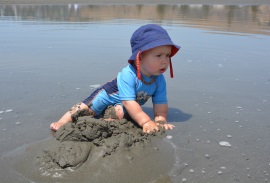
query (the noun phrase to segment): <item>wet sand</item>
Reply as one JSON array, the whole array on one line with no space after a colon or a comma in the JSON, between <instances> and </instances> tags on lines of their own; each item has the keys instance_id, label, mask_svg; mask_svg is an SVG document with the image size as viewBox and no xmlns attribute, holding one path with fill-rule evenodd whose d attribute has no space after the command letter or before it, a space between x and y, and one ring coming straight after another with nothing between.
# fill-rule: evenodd
<instances>
[{"instance_id":1,"label":"wet sand","mask_svg":"<svg viewBox=\"0 0 270 183\"><path fill-rule=\"evenodd\" d=\"M174 130L166 132L165 136L154 136L149 143L147 136L141 136L147 140L143 147L139 145L119 147L120 138L116 137L112 142L98 140L109 135L98 136L97 145L92 142L81 142L81 136L71 136L72 142L63 140L71 134L82 128L67 125L67 132L59 134L58 140L51 136L49 128L50 123L57 119L75 103L92 92L96 85L102 84L109 79L113 78L126 63L126 59L130 55L129 40L131 34L138 25L146 22L140 21L133 24L129 20L122 24L102 22L85 24L73 23L23 21L15 18L14 24L11 20L1 22L0 31L5 35L0 44L0 48L2 52L0 85L4 95L1 95L0 124L1 160L0 178L2 182L90 182L136 182L150 183L193 182L200 183L211 182L228 183L226 182L239 183L269 182L270 166L269 151L269 105L270 98L269 57L270 37L259 33L270 29L267 27L268 14L251 6L247 9L262 19L266 26L257 28L258 32L232 32L226 27L218 31L211 28L220 24L211 24L204 29L194 24L190 26L169 24L162 22L172 36L182 47L180 54L173 59L175 79L167 78L169 106L168 121L177 126ZM244 15L228 7L224 7L229 17L222 22L229 27L236 25L229 23L237 16ZM148 114L152 114L151 104L146 104L143 108ZM182 7L181 11L189 11L188 20L193 14L193 9ZM71 152L62 158L59 152ZM261 24L254 15L250 20ZM225 147L221 142L225 141L231 145ZM212 19L213 23L220 22L220 19ZM197 17L195 23L203 21ZM16 13L16 7L9 8ZM79 155L74 159L74 152ZM60 12L56 7L55 12ZM246 20L240 25L245 25ZM242 9L238 6L233 8Z\"/></svg>"},{"instance_id":2,"label":"wet sand","mask_svg":"<svg viewBox=\"0 0 270 183\"><path fill-rule=\"evenodd\" d=\"M4 157L4 164L8 167L12 167L12 171L16 171L19 178L20 182L82 182L82 183L91 182L95 183L102 182L121 182L125 179L125 182L146 182L168 183L173 182L169 176L170 171L178 167L171 166L175 161L175 153L166 139L157 139L156 143L152 138L152 142L143 147L139 146L133 147L129 149L119 149L110 155L103 158L104 150L100 147L92 147L91 152L86 160L74 167L69 164L67 168L62 168L56 163L51 161L50 157L44 155L44 151L54 152L51 147L52 145L60 147L59 141L49 138L37 143L23 147L15 151ZM67 141L62 143L62 147L65 149L64 158L67 149L72 146L69 144L73 143L72 147L77 150L81 148L85 149L91 147L85 142L75 142ZM9 182L15 182L12 178ZM153 169L153 164L155 165L154 170ZM76 158L80 158L78 155ZM165 159L164 156L168 156Z\"/></svg>"},{"instance_id":3,"label":"wet sand","mask_svg":"<svg viewBox=\"0 0 270 183\"><path fill-rule=\"evenodd\" d=\"M164 1L160 0L146 0L148 1L140 0L133 1L131 0L112 0L114 1L108 0L67 0L69 1L63 0L0 0L0 4L99 4L97 5L104 4L111 4L115 5L120 4L188 4L186 5L193 4L214 4L235 5L253 5L270 4L269 0L168 0Z\"/></svg>"},{"instance_id":4,"label":"wet sand","mask_svg":"<svg viewBox=\"0 0 270 183\"><path fill-rule=\"evenodd\" d=\"M174 168L166 165L172 164L175 160L175 153L166 149L171 145L166 141L165 130L161 128L159 132L149 134L143 133L141 128L137 126L134 122L125 119L107 122L102 119L97 119L87 116L80 117L76 122L63 125L57 132L53 133L54 138L45 139L41 142L22 147L10 153L4 157L4 162L24 176L25 178L35 182L98 182L120 182L124 175L126 182L146 182L155 181L159 179L167 181L171 179L166 175ZM138 176L141 170L139 166L144 166L144 177ZM154 160L156 165L161 165L153 171L151 168ZM165 159L164 157L165 152L167 154Z\"/></svg>"}]
</instances>

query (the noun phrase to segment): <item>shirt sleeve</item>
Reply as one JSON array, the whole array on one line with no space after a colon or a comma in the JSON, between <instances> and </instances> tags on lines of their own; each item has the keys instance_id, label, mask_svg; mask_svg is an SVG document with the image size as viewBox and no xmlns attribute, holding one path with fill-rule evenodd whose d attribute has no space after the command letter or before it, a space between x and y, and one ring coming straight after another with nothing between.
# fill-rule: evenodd
<instances>
[{"instance_id":1,"label":"shirt sleeve","mask_svg":"<svg viewBox=\"0 0 270 183\"><path fill-rule=\"evenodd\" d=\"M157 83L157 88L155 92L152 97L152 103L155 104L166 104L168 103L167 98L166 83L165 79L163 75L159 75L161 76L158 76L156 81Z\"/></svg>"},{"instance_id":2,"label":"shirt sleeve","mask_svg":"<svg viewBox=\"0 0 270 183\"><path fill-rule=\"evenodd\" d=\"M133 71L129 69L124 68L118 75L117 78L117 82L119 94L119 97L121 101L126 100L135 100L136 98L136 77Z\"/></svg>"}]
</instances>

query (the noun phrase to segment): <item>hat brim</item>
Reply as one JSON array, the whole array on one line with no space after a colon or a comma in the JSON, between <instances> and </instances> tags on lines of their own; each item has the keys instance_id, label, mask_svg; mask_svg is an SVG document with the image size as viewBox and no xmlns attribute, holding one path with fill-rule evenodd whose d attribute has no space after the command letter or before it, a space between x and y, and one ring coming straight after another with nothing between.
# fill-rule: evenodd
<instances>
[{"instance_id":1,"label":"hat brim","mask_svg":"<svg viewBox=\"0 0 270 183\"><path fill-rule=\"evenodd\" d=\"M181 47L175 44L170 40L166 39L162 39L164 40L159 40L152 42L141 48L141 49L134 52L133 53L129 59L128 61L132 61L136 60L136 56L139 51L141 51L142 52L156 47L163 46L167 45L172 46L171 54L170 57L172 57L178 52Z\"/></svg>"}]
</instances>

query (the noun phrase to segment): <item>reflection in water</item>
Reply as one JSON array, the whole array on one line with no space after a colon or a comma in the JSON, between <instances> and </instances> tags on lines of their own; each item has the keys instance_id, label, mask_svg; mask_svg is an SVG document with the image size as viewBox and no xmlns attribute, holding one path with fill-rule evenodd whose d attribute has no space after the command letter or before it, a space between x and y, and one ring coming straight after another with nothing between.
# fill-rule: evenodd
<instances>
[{"instance_id":1,"label":"reflection in water","mask_svg":"<svg viewBox=\"0 0 270 183\"><path fill-rule=\"evenodd\" d=\"M224 5L110 5L112 6L104 5L87 5L69 4L67 5L0 5L0 15L1 19L7 19L24 21L27 20L39 20L63 22L88 22L113 21L114 23L123 19L128 20L148 20L157 23L172 24L176 25L178 24L195 25L199 27L215 29L225 31L265 34L270 35L270 6L265 5L255 6L246 6L232 5L228 6Z\"/></svg>"}]
</instances>

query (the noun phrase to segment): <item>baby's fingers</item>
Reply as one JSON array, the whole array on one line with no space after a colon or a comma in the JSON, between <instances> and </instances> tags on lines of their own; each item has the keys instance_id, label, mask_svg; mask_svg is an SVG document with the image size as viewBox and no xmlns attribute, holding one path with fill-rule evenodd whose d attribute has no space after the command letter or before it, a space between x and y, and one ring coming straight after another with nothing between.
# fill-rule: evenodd
<instances>
[{"instance_id":1,"label":"baby's fingers","mask_svg":"<svg viewBox=\"0 0 270 183\"><path fill-rule=\"evenodd\" d=\"M168 129L172 130L175 126L171 124L164 124L163 126L166 130L170 130Z\"/></svg>"},{"instance_id":2,"label":"baby's fingers","mask_svg":"<svg viewBox=\"0 0 270 183\"><path fill-rule=\"evenodd\" d=\"M145 127L147 128L143 128L143 132L146 133L156 132L160 130L159 129L158 127Z\"/></svg>"}]
</instances>

